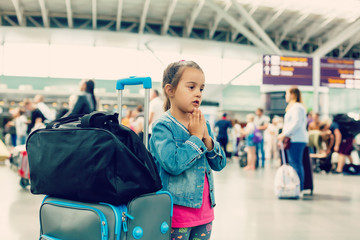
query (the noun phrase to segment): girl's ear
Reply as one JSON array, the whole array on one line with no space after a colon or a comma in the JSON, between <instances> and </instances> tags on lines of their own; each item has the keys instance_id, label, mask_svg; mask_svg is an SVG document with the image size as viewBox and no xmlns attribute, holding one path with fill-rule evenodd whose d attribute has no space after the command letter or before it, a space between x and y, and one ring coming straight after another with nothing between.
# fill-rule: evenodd
<instances>
[{"instance_id":1,"label":"girl's ear","mask_svg":"<svg viewBox=\"0 0 360 240\"><path fill-rule=\"evenodd\" d=\"M174 96L174 91L175 93L174 89L171 84L166 84L164 88L166 93L169 98L170 98Z\"/></svg>"}]
</instances>

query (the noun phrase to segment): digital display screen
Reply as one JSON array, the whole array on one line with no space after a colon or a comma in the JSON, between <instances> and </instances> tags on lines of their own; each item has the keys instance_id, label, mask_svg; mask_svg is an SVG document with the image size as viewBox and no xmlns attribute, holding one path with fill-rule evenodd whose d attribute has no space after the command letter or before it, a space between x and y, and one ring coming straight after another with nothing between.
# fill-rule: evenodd
<instances>
[{"instance_id":1,"label":"digital display screen","mask_svg":"<svg viewBox=\"0 0 360 240\"><path fill-rule=\"evenodd\" d=\"M286 112L285 111L287 105L285 96L286 94L285 90L281 92L270 92L266 93L266 103L265 108L267 113L271 115L272 114L282 115Z\"/></svg>"},{"instance_id":2,"label":"digital display screen","mask_svg":"<svg viewBox=\"0 0 360 240\"><path fill-rule=\"evenodd\" d=\"M293 85L312 86L312 58L304 57L278 56L276 55L263 55L263 84L282 85Z\"/></svg>"},{"instance_id":3,"label":"digital display screen","mask_svg":"<svg viewBox=\"0 0 360 240\"><path fill-rule=\"evenodd\" d=\"M337 88L355 88L360 89L360 60L343 59L327 58L322 58L320 65L321 70L320 71L320 86L332 87Z\"/></svg>"}]
</instances>

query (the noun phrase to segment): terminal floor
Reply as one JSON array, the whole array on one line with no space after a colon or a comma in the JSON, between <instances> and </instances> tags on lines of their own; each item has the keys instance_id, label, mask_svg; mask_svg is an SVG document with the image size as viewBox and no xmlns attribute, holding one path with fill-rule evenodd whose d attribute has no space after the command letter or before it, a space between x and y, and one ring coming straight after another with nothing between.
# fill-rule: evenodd
<instances>
[{"instance_id":1,"label":"terminal floor","mask_svg":"<svg viewBox=\"0 0 360 240\"><path fill-rule=\"evenodd\" d=\"M236 162L230 162L223 171L215 174L215 183L217 203L215 210L215 220L213 225L212 240L236 240L245 239L250 240L277 239L296 240L317 239L360 239L360 177L353 176L314 174L314 183L315 187L313 196L306 196L301 200L277 200L273 193L273 181L276 169L268 164L265 169L260 169L256 171L243 171ZM39 225L38 210L43 197L33 195L27 190L22 190L19 184L19 176L6 165L0 167L0 184L1 188L0 207L0 240L34 240L39 238Z\"/></svg>"}]
</instances>

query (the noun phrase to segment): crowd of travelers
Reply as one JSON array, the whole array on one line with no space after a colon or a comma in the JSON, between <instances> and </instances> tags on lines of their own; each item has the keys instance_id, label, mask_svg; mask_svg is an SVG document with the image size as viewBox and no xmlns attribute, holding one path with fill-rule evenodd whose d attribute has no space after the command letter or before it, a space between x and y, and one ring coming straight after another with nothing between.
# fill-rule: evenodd
<instances>
[{"instance_id":1,"label":"crowd of travelers","mask_svg":"<svg viewBox=\"0 0 360 240\"><path fill-rule=\"evenodd\" d=\"M297 163L292 163L295 169L300 169L300 160L303 156L298 153L302 153L305 146L309 146L310 156L313 160L314 172L323 172L337 174L342 173L345 163L353 164L353 156L357 157L360 153L359 148L360 144L359 123L345 114L336 114L333 119L326 117L320 118L320 114L315 112L310 111L306 114L306 109L301 100L301 93L297 87L287 89L286 100L288 104L284 116L275 115L270 117L266 116L263 109L259 108L253 113L246 114L246 123L241 123L235 118L229 118L227 113L223 114L221 119L216 122L215 127L217 138L224 150L229 161L239 161L239 156L241 151L245 151L247 156L247 162L244 170L254 170L260 167L263 168L267 164L278 167L281 163L280 145L278 141L283 141L285 137L289 137L292 143L289 151L291 156L290 161L294 161ZM298 170L300 176L302 171Z\"/></svg>"}]
</instances>

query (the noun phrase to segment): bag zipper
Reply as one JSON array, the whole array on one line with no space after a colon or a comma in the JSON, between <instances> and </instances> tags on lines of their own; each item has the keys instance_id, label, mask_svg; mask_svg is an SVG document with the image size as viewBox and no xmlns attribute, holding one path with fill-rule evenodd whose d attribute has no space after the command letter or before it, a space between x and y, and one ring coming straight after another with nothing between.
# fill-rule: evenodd
<instances>
[{"instance_id":1,"label":"bag zipper","mask_svg":"<svg viewBox=\"0 0 360 240\"><path fill-rule=\"evenodd\" d=\"M128 219L132 220L135 218L129 214L128 215L127 208L125 205L121 205L119 206L118 207L121 213L121 219L124 232L127 232L128 230L127 222L127 218L130 218Z\"/></svg>"},{"instance_id":2,"label":"bag zipper","mask_svg":"<svg viewBox=\"0 0 360 240\"><path fill-rule=\"evenodd\" d=\"M159 190L161 191L157 191L156 193L157 195L164 194L168 195L170 199L171 203L171 210L170 214L172 218L173 214L173 198L171 194L169 193L171 192L165 191Z\"/></svg>"},{"instance_id":3,"label":"bag zipper","mask_svg":"<svg viewBox=\"0 0 360 240\"><path fill-rule=\"evenodd\" d=\"M108 225L107 220L104 214L99 210L93 207L83 205L72 203L68 203L57 201L49 201L45 203L48 204L50 204L62 206L70 208L75 208L93 211L94 212L99 216L101 223L101 240L108 240Z\"/></svg>"},{"instance_id":4,"label":"bag zipper","mask_svg":"<svg viewBox=\"0 0 360 240\"><path fill-rule=\"evenodd\" d=\"M119 217L121 213L119 210L119 209L112 205L107 203L101 203L99 204L105 205L109 207L113 210L115 217L115 238L116 240L120 240L121 234L121 225L119 219L120 221Z\"/></svg>"}]
</instances>

